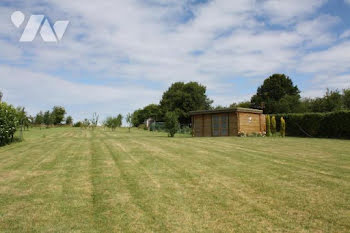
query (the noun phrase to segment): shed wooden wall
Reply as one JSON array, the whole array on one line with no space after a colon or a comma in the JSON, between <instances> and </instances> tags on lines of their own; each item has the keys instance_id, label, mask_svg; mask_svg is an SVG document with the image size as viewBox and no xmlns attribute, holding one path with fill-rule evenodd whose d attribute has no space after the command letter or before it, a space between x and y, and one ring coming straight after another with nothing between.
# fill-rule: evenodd
<instances>
[{"instance_id":1,"label":"shed wooden wall","mask_svg":"<svg viewBox=\"0 0 350 233\"><path fill-rule=\"evenodd\" d=\"M253 133L266 132L266 124L265 115L256 113L232 112L228 114L228 136L237 136L239 131L244 132L249 134ZM226 114L204 114L202 115L196 115L192 116L193 127L192 132L195 137L209 137L213 136L212 121L212 116L222 116ZM251 122L249 119L251 116Z\"/></svg>"},{"instance_id":2,"label":"shed wooden wall","mask_svg":"<svg viewBox=\"0 0 350 233\"><path fill-rule=\"evenodd\" d=\"M261 126L261 115L263 114L251 113L247 113L239 112L239 131L250 134L253 133L257 133L261 132L262 127Z\"/></svg>"}]
</instances>

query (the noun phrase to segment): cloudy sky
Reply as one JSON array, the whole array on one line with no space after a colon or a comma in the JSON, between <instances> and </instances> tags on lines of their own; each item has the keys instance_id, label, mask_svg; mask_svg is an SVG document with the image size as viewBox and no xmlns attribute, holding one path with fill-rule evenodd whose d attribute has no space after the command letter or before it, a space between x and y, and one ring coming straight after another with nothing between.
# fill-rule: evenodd
<instances>
[{"instance_id":1,"label":"cloudy sky","mask_svg":"<svg viewBox=\"0 0 350 233\"><path fill-rule=\"evenodd\" d=\"M178 81L197 81L207 86L209 97L214 100L216 105L227 105L233 102L248 100L265 78L274 73L284 73L289 75L302 91L304 97L321 96L326 88L339 89L350 87L350 0L120 0L98 1L74 0L34 0L28 1L0 0L0 89L4 94L4 100L13 104L26 106L30 114L49 109L55 105L65 106L69 113L77 120L91 116L93 112L97 112L103 117L120 113L127 113L151 103L158 103L163 91L172 83ZM70 24L62 40L56 43L45 43L39 33L34 41L24 43L19 41L31 14L44 14L52 25L59 20L69 20ZM11 16L14 11L22 11L26 16L22 25L18 28L11 22Z\"/></svg>"}]
</instances>

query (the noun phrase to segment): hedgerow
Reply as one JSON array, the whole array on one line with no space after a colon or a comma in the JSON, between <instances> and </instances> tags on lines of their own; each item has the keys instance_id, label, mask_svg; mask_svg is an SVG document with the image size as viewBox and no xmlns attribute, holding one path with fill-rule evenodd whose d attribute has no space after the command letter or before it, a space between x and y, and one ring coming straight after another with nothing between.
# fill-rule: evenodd
<instances>
[{"instance_id":1,"label":"hedgerow","mask_svg":"<svg viewBox=\"0 0 350 233\"><path fill-rule=\"evenodd\" d=\"M286 132L287 136L316 137L335 138L350 138L350 111L337 111L339 112L323 113L317 113L295 114L276 114L277 124L277 128L280 129L281 122L280 121L281 117L283 117L287 123Z\"/></svg>"},{"instance_id":2,"label":"hedgerow","mask_svg":"<svg viewBox=\"0 0 350 233\"><path fill-rule=\"evenodd\" d=\"M17 112L15 108L12 106L5 103L0 103L0 146L7 144L13 141L14 135L16 131L16 128L18 124L17 116Z\"/></svg>"}]
</instances>

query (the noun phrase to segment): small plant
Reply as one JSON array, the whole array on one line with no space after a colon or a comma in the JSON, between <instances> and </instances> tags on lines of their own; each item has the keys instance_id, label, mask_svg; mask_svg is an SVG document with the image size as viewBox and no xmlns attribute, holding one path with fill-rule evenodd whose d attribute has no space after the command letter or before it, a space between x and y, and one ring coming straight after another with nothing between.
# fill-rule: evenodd
<instances>
[{"instance_id":1,"label":"small plant","mask_svg":"<svg viewBox=\"0 0 350 233\"><path fill-rule=\"evenodd\" d=\"M285 137L286 133L286 123L283 117L281 117L280 123L281 121L280 131L280 135L283 137Z\"/></svg>"},{"instance_id":2,"label":"small plant","mask_svg":"<svg viewBox=\"0 0 350 233\"><path fill-rule=\"evenodd\" d=\"M268 115L266 115L266 136L270 137L271 135L272 137L271 130L271 123L270 116Z\"/></svg>"},{"instance_id":3,"label":"small plant","mask_svg":"<svg viewBox=\"0 0 350 233\"><path fill-rule=\"evenodd\" d=\"M168 135L173 138L179 129L180 128L178 119L178 115L174 112L167 112L165 116L165 128L168 133Z\"/></svg>"},{"instance_id":4,"label":"small plant","mask_svg":"<svg viewBox=\"0 0 350 233\"><path fill-rule=\"evenodd\" d=\"M248 135L243 131L239 131L238 134L239 137L247 137Z\"/></svg>"},{"instance_id":5,"label":"small plant","mask_svg":"<svg viewBox=\"0 0 350 233\"><path fill-rule=\"evenodd\" d=\"M274 135L275 136L277 131L276 120L275 116L272 116L271 121L271 131L272 135Z\"/></svg>"}]
</instances>

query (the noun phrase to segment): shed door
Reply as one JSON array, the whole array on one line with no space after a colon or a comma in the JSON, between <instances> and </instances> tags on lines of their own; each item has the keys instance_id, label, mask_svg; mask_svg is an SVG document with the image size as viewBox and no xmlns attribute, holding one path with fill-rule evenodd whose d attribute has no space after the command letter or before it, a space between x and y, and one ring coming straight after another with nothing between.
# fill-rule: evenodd
<instances>
[{"instance_id":1,"label":"shed door","mask_svg":"<svg viewBox=\"0 0 350 233\"><path fill-rule=\"evenodd\" d=\"M228 114L222 114L220 115L213 115L212 118L212 122L213 136L228 136Z\"/></svg>"}]
</instances>

